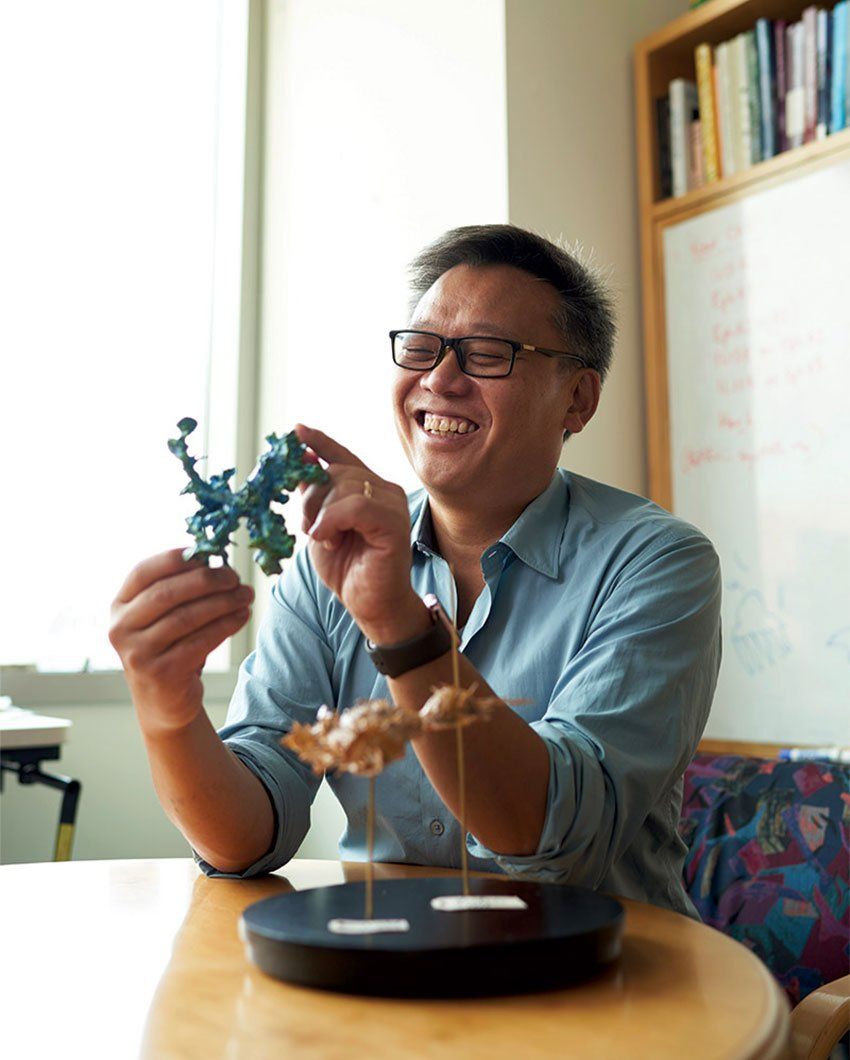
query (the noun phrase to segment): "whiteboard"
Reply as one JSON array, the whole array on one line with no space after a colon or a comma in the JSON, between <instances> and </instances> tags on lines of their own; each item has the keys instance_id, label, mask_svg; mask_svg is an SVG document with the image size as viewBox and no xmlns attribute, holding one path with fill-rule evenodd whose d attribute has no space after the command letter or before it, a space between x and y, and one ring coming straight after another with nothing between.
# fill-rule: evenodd
<instances>
[{"instance_id":1,"label":"whiteboard","mask_svg":"<svg viewBox=\"0 0 850 1060\"><path fill-rule=\"evenodd\" d=\"M850 160L844 160L672 225L663 230L663 251L673 510L708 534L720 555L723 574L723 662L707 735L732 739L825 744L850 742L850 218Z\"/></svg>"}]
</instances>

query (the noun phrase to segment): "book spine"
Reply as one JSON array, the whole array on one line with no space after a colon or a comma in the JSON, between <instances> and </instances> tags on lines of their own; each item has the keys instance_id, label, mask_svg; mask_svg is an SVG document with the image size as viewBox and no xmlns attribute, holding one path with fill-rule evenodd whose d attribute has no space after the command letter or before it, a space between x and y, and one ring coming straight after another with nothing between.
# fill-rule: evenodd
<instances>
[{"instance_id":1,"label":"book spine","mask_svg":"<svg viewBox=\"0 0 850 1060\"><path fill-rule=\"evenodd\" d=\"M776 72L773 51L773 33L769 20L760 17L756 24L756 39L758 55L759 87L762 155L764 159L772 158L777 152L775 131L776 115L775 107L776 89Z\"/></svg>"},{"instance_id":2,"label":"book spine","mask_svg":"<svg viewBox=\"0 0 850 1060\"><path fill-rule=\"evenodd\" d=\"M745 40L747 95L749 106L750 138L750 147L749 160L753 165L763 160L763 149L761 141L761 99L760 94L757 46L754 31L749 31L744 34Z\"/></svg>"},{"instance_id":3,"label":"book spine","mask_svg":"<svg viewBox=\"0 0 850 1060\"><path fill-rule=\"evenodd\" d=\"M734 174L736 170L733 146L734 138L732 120L730 74L728 54L728 42L716 45L714 69L718 149L719 153L718 162L719 174L724 177Z\"/></svg>"},{"instance_id":4,"label":"book spine","mask_svg":"<svg viewBox=\"0 0 850 1060\"><path fill-rule=\"evenodd\" d=\"M786 93L786 132L789 148L799 147L804 141L805 123L805 94L803 82L804 68L803 25L799 22L788 26L786 34L786 59L788 82Z\"/></svg>"},{"instance_id":5,"label":"book spine","mask_svg":"<svg viewBox=\"0 0 850 1060\"><path fill-rule=\"evenodd\" d=\"M689 189L700 188L704 185L703 153L701 125L700 119L696 118L689 125Z\"/></svg>"},{"instance_id":6,"label":"book spine","mask_svg":"<svg viewBox=\"0 0 850 1060\"><path fill-rule=\"evenodd\" d=\"M704 43L697 46L695 53L700 119L703 147L703 156L705 183L712 183L718 180L718 157L715 106L712 67L712 53L710 45Z\"/></svg>"},{"instance_id":7,"label":"book spine","mask_svg":"<svg viewBox=\"0 0 850 1060\"><path fill-rule=\"evenodd\" d=\"M736 160L736 167L740 172L751 165L751 121L748 88L746 44L745 34L739 34L732 42L733 71L732 80L735 90L733 122L736 136L735 146Z\"/></svg>"},{"instance_id":8,"label":"book spine","mask_svg":"<svg viewBox=\"0 0 850 1060\"><path fill-rule=\"evenodd\" d=\"M844 32L844 68L843 73L844 95L844 128L850 123L850 5L845 1L843 26Z\"/></svg>"},{"instance_id":9,"label":"book spine","mask_svg":"<svg viewBox=\"0 0 850 1060\"><path fill-rule=\"evenodd\" d=\"M660 193L662 199L670 197L672 190L672 179L670 141L670 105L667 97L662 97L656 100L656 126L658 150Z\"/></svg>"},{"instance_id":10,"label":"book spine","mask_svg":"<svg viewBox=\"0 0 850 1060\"><path fill-rule=\"evenodd\" d=\"M785 100L787 84L786 75L786 21L778 18L774 23L773 30L776 80L775 99L775 131L777 152L786 151L788 146L785 130Z\"/></svg>"},{"instance_id":11,"label":"book spine","mask_svg":"<svg viewBox=\"0 0 850 1060\"><path fill-rule=\"evenodd\" d=\"M829 131L830 104L829 89L830 67L830 42L829 38L830 22L829 12L825 9L818 9L817 16L817 116L816 139L820 140L826 137Z\"/></svg>"},{"instance_id":12,"label":"book spine","mask_svg":"<svg viewBox=\"0 0 850 1060\"><path fill-rule=\"evenodd\" d=\"M671 161L672 177L672 195L677 196L685 194L689 189L689 146L688 142L689 128L697 105L696 83L679 78L671 82L669 88Z\"/></svg>"},{"instance_id":13,"label":"book spine","mask_svg":"<svg viewBox=\"0 0 850 1060\"><path fill-rule=\"evenodd\" d=\"M803 79L805 108L804 131L804 143L815 140L817 121L817 8L813 5L806 8L803 13Z\"/></svg>"},{"instance_id":14,"label":"book spine","mask_svg":"<svg viewBox=\"0 0 850 1060\"><path fill-rule=\"evenodd\" d=\"M850 3L845 2L844 11L844 123L845 129L850 123Z\"/></svg>"},{"instance_id":15,"label":"book spine","mask_svg":"<svg viewBox=\"0 0 850 1060\"><path fill-rule=\"evenodd\" d=\"M837 132L845 127L846 115L847 67L848 49L847 45L848 23L848 0L841 0L832 11L831 97L830 132Z\"/></svg>"}]
</instances>

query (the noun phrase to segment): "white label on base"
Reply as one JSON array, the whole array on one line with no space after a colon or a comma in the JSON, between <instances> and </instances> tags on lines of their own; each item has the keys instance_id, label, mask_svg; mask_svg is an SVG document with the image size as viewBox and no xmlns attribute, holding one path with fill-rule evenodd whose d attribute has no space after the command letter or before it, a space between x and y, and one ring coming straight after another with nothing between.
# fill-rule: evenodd
<instances>
[{"instance_id":1,"label":"white label on base","mask_svg":"<svg viewBox=\"0 0 850 1060\"><path fill-rule=\"evenodd\" d=\"M410 925L406 919L356 919L336 918L329 921L327 927L330 932L345 935L364 935L393 932L397 933L409 931Z\"/></svg>"},{"instance_id":2,"label":"white label on base","mask_svg":"<svg viewBox=\"0 0 850 1060\"><path fill-rule=\"evenodd\" d=\"M527 908L527 904L518 896L506 895L483 895L479 896L444 896L433 898L430 903L433 910L449 912L468 910L521 910Z\"/></svg>"}]
</instances>

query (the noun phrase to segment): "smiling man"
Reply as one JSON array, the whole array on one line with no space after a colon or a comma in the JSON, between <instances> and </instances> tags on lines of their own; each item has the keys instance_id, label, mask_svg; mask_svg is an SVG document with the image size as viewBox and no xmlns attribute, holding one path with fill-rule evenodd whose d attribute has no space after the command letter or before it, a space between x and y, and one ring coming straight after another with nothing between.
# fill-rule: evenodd
<instances>
[{"instance_id":1,"label":"smiling man","mask_svg":"<svg viewBox=\"0 0 850 1060\"><path fill-rule=\"evenodd\" d=\"M518 228L501 225L454 229L416 259L412 319L404 330L391 332L394 413L401 442L423 488L409 497L320 430L299 426L299 438L329 467L330 483L304 492L304 522L312 540L277 583L255 652L243 664L225 728L217 735L204 712L198 670L208 652L246 621L249 597L231 574L184 564L177 550L146 561L132 572L115 602L112 639L125 664L161 800L209 873L244 876L272 870L291 858L306 833L318 779L278 742L294 721L309 722L322 702L343 710L357 699L386 696L419 709L435 684L451 680L450 638L426 599L434 595L459 622L462 682L522 706L497 705L492 721L473 728L467 742L466 839L471 867L549 881L579 883L693 914L680 878L685 847L677 835L682 777L707 719L720 661L720 576L716 553L700 532L644 499L557 468L565 435L581 432L594 416L611 359L615 328L607 292L590 272L558 246ZM453 732L422 735L378 781L377 860L458 866L458 795ZM327 778L347 813L341 856L364 858L367 783L344 774Z\"/></svg>"}]
</instances>

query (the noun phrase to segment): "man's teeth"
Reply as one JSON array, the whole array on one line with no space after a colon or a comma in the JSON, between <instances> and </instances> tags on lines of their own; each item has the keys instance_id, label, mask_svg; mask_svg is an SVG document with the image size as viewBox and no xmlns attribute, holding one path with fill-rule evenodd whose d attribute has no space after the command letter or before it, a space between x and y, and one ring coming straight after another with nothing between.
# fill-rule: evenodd
<instances>
[{"instance_id":1,"label":"man's teeth","mask_svg":"<svg viewBox=\"0 0 850 1060\"><path fill-rule=\"evenodd\" d=\"M424 430L434 433L456 433L463 434L478 430L476 423L460 418L448 418L425 413L424 418Z\"/></svg>"}]
</instances>

